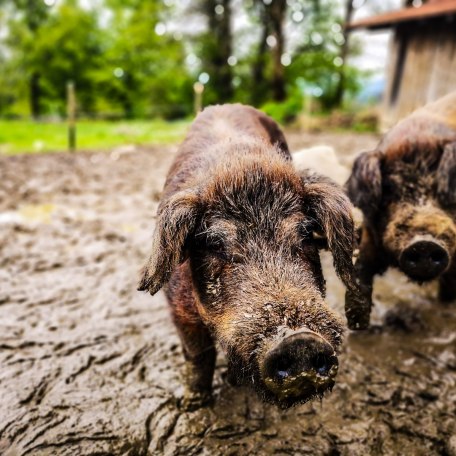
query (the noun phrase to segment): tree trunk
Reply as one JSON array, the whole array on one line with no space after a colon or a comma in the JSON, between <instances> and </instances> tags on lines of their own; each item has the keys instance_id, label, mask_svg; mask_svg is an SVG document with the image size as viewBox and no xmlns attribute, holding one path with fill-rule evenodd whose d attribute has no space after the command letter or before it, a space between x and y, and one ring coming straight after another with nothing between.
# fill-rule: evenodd
<instances>
[{"instance_id":1,"label":"tree trunk","mask_svg":"<svg viewBox=\"0 0 456 456\"><path fill-rule=\"evenodd\" d=\"M269 24L265 12L265 6L261 0L261 16L263 27L259 45L258 48L257 55L253 64L252 71L252 82L251 101L252 105L257 106L263 102L266 91L264 86L266 81L265 73L267 53L266 55L267 47L267 38L270 32Z\"/></svg>"},{"instance_id":2,"label":"tree trunk","mask_svg":"<svg viewBox=\"0 0 456 456\"><path fill-rule=\"evenodd\" d=\"M208 19L209 31L212 44L209 49L208 61L211 72L210 76L212 80L212 84L217 94L219 102L225 102L230 100L233 96L232 75L232 70L228 63L228 59L232 54L231 14L231 0L206 0L204 9ZM218 7L224 8L222 12L215 12Z\"/></svg>"},{"instance_id":3,"label":"tree trunk","mask_svg":"<svg viewBox=\"0 0 456 456\"><path fill-rule=\"evenodd\" d=\"M353 14L354 7L353 6L353 0L347 0L346 6L346 10L344 26L343 32L344 40L340 52L340 57L342 61L342 65L340 67L339 75L339 79L336 91L334 102L336 106L341 106L343 99L345 90L346 80L346 60L348 55L349 49L349 32L348 25L350 24Z\"/></svg>"},{"instance_id":4,"label":"tree trunk","mask_svg":"<svg viewBox=\"0 0 456 456\"><path fill-rule=\"evenodd\" d=\"M274 0L268 8L270 17L272 34L276 40L276 44L272 48L273 69L272 82L273 99L276 101L283 101L286 97L284 70L281 59L284 49L284 33L283 26L287 5L286 0Z\"/></svg>"}]
</instances>

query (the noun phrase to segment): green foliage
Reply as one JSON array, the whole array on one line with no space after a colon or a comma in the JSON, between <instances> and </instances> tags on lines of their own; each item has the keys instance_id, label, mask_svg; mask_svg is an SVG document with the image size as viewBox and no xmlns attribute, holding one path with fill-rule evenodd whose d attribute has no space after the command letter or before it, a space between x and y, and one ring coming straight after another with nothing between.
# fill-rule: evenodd
<instances>
[{"instance_id":1,"label":"green foliage","mask_svg":"<svg viewBox=\"0 0 456 456\"><path fill-rule=\"evenodd\" d=\"M55 15L51 15L46 22L31 39L33 43L28 43L29 51L29 68L36 71L41 75L41 85L45 101L45 111L64 115L65 109L66 86L68 81L73 81L78 91L78 100L81 111L91 112L94 108L96 88L94 74L102 62L102 38L97 26L95 14L78 8L74 1L63 2Z\"/></svg>"},{"instance_id":2,"label":"green foliage","mask_svg":"<svg viewBox=\"0 0 456 456\"><path fill-rule=\"evenodd\" d=\"M11 56L8 60L0 51L0 61L6 60L5 70L0 76L0 115L8 116L24 115L28 108L23 100L29 97L31 77L38 75L40 112L61 117L65 115L66 84L72 80L76 86L79 112L84 115L95 115L99 112L115 117L161 116L167 118L186 117L192 110L192 81L184 65L185 54L182 44L169 36L155 33L155 27L166 12L162 3L139 0L120 1L106 0L102 12L111 11L111 18L108 23L101 26L99 22L100 11L82 9L77 0L61 0L52 10L39 0L33 2L17 0L13 11L8 4L11 15L7 24L9 32L5 42ZM36 8L29 9L30 4L39 5L40 14L36 14ZM5 11L6 5L5 1L0 7Z\"/></svg>"},{"instance_id":3,"label":"green foliage","mask_svg":"<svg viewBox=\"0 0 456 456\"><path fill-rule=\"evenodd\" d=\"M185 54L181 43L164 34L160 36L154 31L164 12L159 2L147 2L138 0L127 2L110 1L114 13L109 28L109 44L106 55L106 64L110 71L102 70L99 76L100 85L107 99L112 100L115 106L121 107L126 117L151 116L163 116L167 118L181 117L190 113L192 106L192 96L191 81L184 64Z\"/></svg>"},{"instance_id":4,"label":"green foliage","mask_svg":"<svg viewBox=\"0 0 456 456\"><path fill-rule=\"evenodd\" d=\"M280 124L285 124L289 123L294 120L303 109L303 96L296 89L293 94L285 101L280 103L278 102L268 102L261 106L261 110L268 114Z\"/></svg>"},{"instance_id":5,"label":"green foliage","mask_svg":"<svg viewBox=\"0 0 456 456\"><path fill-rule=\"evenodd\" d=\"M301 109L303 94L295 81L302 80L320 90L319 98L321 109L325 111L334 108L338 83L341 74L340 57L342 38L341 0L288 0L284 32L287 52L283 68L287 98L283 103L273 103L272 79L277 69L272 50L266 39L271 33L271 22L265 19L266 10L264 0L253 0L241 2L251 21L236 30L232 43L229 23L236 23L239 12L229 0L192 0L190 8L184 11L177 0L164 2L145 0L96 0L88 9L81 6L80 0L59 0L52 6L47 6L44 0L0 0L0 27L8 32L0 35L0 116L13 118L26 116L31 113L38 117L63 118L66 114L66 87L69 80L75 83L80 117L132 118L159 117L170 119L186 117L193 112L193 84L202 71L208 72L210 76L203 98L205 104L229 101L239 101L260 106L282 123L293 119ZM203 18L206 30L176 38L164 24L174 24L174 28L195 18L195 14ZM344 89L349 98L359 90L360 73L354 68L345 67ZM185 58L190 52L196 55L197 65L189 65ZM228 65L228 58L234 54L239 61L233 66ZM215 6L222 7L223 14L214 13Z\"/></svg>"},{"instance_id":6,"label":"green foliage","mask_svg":"<svg viewBox=\"0 0 456 456\"><path fill-rule=\"evenodd\" d=\"M323 0L318 2L314 2L314 6L305 17L306 27L300 43L295 50L291 65L286 69L288 82L293 85L299 77L309 84L319 89L318 97L320 106L324 111L334 108L337 102L336 93L342 70L345 74L344 85L344 91L348 99L360 89L360 81L362 73L356 69L347 65L342 69L341 48L344 42L343 30L342 11L337 8L338 2L334 0ZM357 50L353 47L352 54Z\"/></svg>"}]
</instances>

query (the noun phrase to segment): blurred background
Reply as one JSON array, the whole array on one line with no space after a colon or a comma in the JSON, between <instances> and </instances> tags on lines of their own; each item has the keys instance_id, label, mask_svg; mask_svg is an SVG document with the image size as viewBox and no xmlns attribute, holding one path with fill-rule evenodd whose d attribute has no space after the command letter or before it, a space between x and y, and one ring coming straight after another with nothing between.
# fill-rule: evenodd
<instances>
[{"instance_id":1,"label":"blurred background","mask_svg":"<svg viewBox=\"0 0 456 456\"><path fill-rule=\"evenodd\" d=\"M73 110L72 96L76 98L75 113L79 121L78 142L82 148L104 148L127 142L140 143L174 142L180 139L195 110L208 104L234 102L252 104L274 117L277 121L307 129L332 128L372 131L389 124L418 106L456 88L455 30L456 0L243 0L0 0L0 153L66 149L67 135L61 124ZM401 85L402 78L407 80L408 90Z\"/></svg>"}]
</instances>

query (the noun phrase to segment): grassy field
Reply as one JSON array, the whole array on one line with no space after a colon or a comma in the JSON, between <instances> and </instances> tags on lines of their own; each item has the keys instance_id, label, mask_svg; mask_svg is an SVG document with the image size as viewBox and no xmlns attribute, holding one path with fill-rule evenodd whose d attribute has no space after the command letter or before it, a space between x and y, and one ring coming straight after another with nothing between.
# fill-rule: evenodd
<instances>
[{"instance_id":1,"label":"grassy field","mask_svg":"<svg viewBox=\"0 0 456 456\"><path fill-rule=\"evenodd\" d=\"M182 139L189 124L189 120L169 122L161 120L107 121L93 121L85 120L77 123L77 150L105 150L122 145L166 144L178 142ZM24 153L37 153L61 151L67 150L67 127L66 123L50 122L15 121L0 120L0 155L8 155Z\"/></svg>"}]
</instances>

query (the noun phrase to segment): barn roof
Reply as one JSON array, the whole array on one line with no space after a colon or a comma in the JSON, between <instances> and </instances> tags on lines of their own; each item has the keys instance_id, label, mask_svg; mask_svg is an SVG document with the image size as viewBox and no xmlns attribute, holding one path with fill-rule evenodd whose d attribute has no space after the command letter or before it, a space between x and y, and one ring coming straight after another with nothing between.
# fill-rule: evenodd
<instances>
[{"instance_id":1,"label":"barn roof","mask_svg":"<svg viewBox=\"0 0 456 456\"><path fill-rule=\"evenodd\" d=\"M351 22L347 27L351 30L365 28L375 30L373 29L389 28L399 23L410 22L443 16L447 15L456 14L456 0L430 0L428 3L424 4L420 7L410 7L355 21Z\"/></svg>"}]
</instances>

